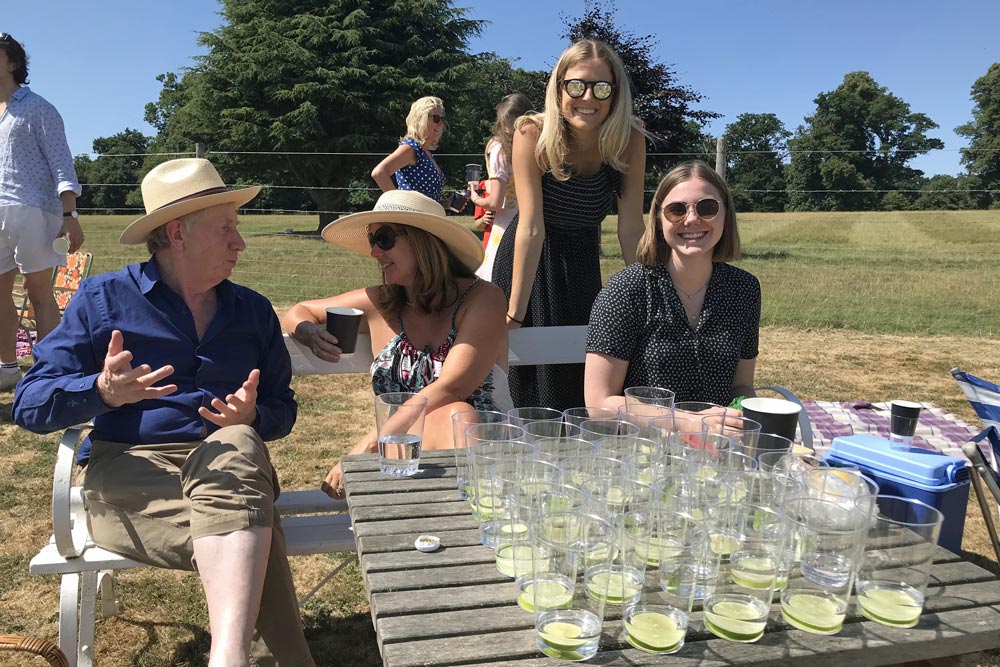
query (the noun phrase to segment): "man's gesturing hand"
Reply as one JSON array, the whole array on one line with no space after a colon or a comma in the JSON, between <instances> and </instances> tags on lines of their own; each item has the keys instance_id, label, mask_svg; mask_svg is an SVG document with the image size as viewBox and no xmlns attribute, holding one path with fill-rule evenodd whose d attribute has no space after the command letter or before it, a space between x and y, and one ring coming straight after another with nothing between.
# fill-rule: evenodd
<instances>
[{"instance_id":1,"label":"man's gesturing hand","mask_svg":"<svg viewBox=\"0 0 1000 667\"><path fill-rule=\"evenodd\" d=\"M110 407L114 408L148 399L170 394L176 391L177 386L173 384L158 387L152 386L157 382L170 376L174 370L169 364L154 371L146 363L134 368L130 365L133 357L131 352L124 349L122 333L118 330L113 330L103 369L96 382L96 389L103 402Z\"/></svg>"},{"instance_id":2,"label":"man's gesturing hand","mask_svg":"<svg viewBox=\"0 0 1000 667\"><path fill-rule=\"evenodd\" d=\"M256 411L257 389L260 377L260 369L253 369L247 379L236 393L227 396L225 402L217 398L212 400L212 405L218 412L214 413L205 407L199 407L199 414L205 419L221 427L241 424L252 425L256 418Z\"/></svg>"}]
</instances>

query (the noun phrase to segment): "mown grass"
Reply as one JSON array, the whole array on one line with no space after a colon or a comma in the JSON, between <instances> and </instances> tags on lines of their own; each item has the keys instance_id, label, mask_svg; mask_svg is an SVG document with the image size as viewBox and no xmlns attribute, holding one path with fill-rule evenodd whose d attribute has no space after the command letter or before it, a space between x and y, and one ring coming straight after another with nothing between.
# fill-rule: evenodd
<instances>
[{"instance_id":1,"label":"mown grass","mask_svg":"<svg viewBox=\"0 0 1000 667\"><path fill-rule=\"evenodd\" d=\"M782 384L806 399L879 401L900 397L935 403L973 423L978 423L947 371L957 365L988 378L1000 378L1000 347L996 340L999 315L1000 212L965 212L802 214L750 214L739 216L745 256L738 264L760 277L764 295L758 384ZM49 508L52 464L58 435L35 436L9 423L10 394L0 394L0 437L5 444L0 464L0 632L20 632L56 638L59 578L28 576L27 563L51 533ZM96 645L97 663L105 667L204 666L208 644L207 617L198 580L192 573L145 570L124 571L118 576L123 613L99 622ZM325 296L379 281L374 261L332 247L309 233L283 234L287 227L310 233L316 226L312 216L247 217L241 223L248 245L233 278L266 294L280 312L298 300ZM364 376L299 377L292 380L301 408L293 434L270 447L285 489L315 488L333 463L371 424L371 390ZM306 634L319 665L381 665L359 569L355 561L302 608ZM116 239L130 218L85 216L83 220L96 273L118 269L126 262L146 259L145 249L119 246ZM345 555L293 557L292 569L300 594L312 589ZM963 546L966 555L987 567L997 568L977 507L969 510ZM603 226L602 265L606 277L622 266L613 217ZM37 662L4 656L4 665L31 665Z\"/></svg>"}]
</instances>

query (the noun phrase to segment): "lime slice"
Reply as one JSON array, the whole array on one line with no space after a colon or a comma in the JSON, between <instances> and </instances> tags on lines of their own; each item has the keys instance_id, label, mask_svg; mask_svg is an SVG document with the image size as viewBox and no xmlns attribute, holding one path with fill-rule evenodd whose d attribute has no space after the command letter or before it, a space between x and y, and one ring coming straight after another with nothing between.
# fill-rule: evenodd
<instances>
[{"instance_id":1,"label":"lime slice","mask_svg":"<svg viewBox=\"0 0 1000 667\"><path fill-rule=\"evenodd\" d=\"M918 622L923 607L910 595L904 591L891 589L877 588L872 588L865 591L863 595L858 596L857 600L863 615L877 622L896 627L911 627Z\"/></svg>"},{"instance_id":2,"label":"lime slice","mask_svg":"<svg viewBox=\"0 0 1000 667\"><path fill-rule=\"evenodd\" d=\"M738 547L740 543L738 539L729 535L721 534L714 534L710 536L710 547L713 553L724 556L729 555L734 549Z\"/></svg>"},{"instance_id":3,"label":"lime slice","mask_svg":"<svg viewBox=\"0 0 1000 667\"><path fill-rule=\"evenodd\" d=\"M542 609L556 609L568 607L572 601L572 593L565 587L557 583L548 581L529 583L518 597L517 602L520 607L529 612L536 611L535 601L537 595L537 602Z\"/></svg>"},{"instance_id":4,"label":"lime slice","mask_svg":"<svg viewBox=\"0 0 1000 667\"><path fill-rule=\"evenodd\" d=\"M783 618L791 625L802 630L819 634L835 634L841 630L843 623L844 613L839 611L836 603L828 598L818 595L803 593L792 593L782 600L781 608Z\"/></svg>"},{"instance_id":5,"label":"lime slice","mask_svg":"<svg viewBox=\"0 0 1000 667\"><path fill-rule=\"evenodd\" d=\"M591 599L602 600L615 604L619 604L626 600L633 600L639 592L639 588L622 573L608 572L600 572L591 576L587 584L588 595Z\"/></svg>"},{"instance_id":6,"label":"lime slice","mask_svg":"<svg viewBox=\"0 0 1000 667\"><path fill-rule=\"evenodd\" d=\"M774 565L768 558L742 558L738 563L734 563L731 573L731 580L737 585L756 590L764 590L770 588L775 578L774 573Z\"/></svg>"},{"instance_id":7,"label":"lime slice","mask_svg":"<svg viewBox=\"0 0 1000 667\"><path fill-rule=\"evenodd\" d=\"M571 623L560 621L553 621L544 625L539 634L548 646L561 651L575 651L587 643L587 638L580 638L581 630L577 625Z\"/></svg>"},{"instance_id":8,"label":"lime slice","mask_svg":"<svg viewBox=\"0 0 1000 667\"><path fill-rule=\"evenodd\" d=\"M668 615L654 612L643 612L633 616L625 624L626 638L629 643L641 650L658 653L674 651L684 639L686 630L678 628L676 621Z\"/></svg>"},{"instance_id":9,"label":"lime slice","mask_svg":"<svg viewBox=\"0 0 1000 667\"><path fill-rule=\"evenodd\" d=\"M526 524L520 523L515 524L503 524L500 528L500 533L507 535L522 535L527 532L528 528Z\"/></svg>"},{"instance_id":10,"label":"lime slice","mask_svg":"<svg viewBox=\"0 0 1000 667\"><path fill-rule=\"evenodd\" d=\"M712 606L712 610L703 612L706 627L720 638L740 642L753 642L762 637L767 621L761 621L759 613L748 603L732 601L721 601Z\"/></svg>"}]
</instances>

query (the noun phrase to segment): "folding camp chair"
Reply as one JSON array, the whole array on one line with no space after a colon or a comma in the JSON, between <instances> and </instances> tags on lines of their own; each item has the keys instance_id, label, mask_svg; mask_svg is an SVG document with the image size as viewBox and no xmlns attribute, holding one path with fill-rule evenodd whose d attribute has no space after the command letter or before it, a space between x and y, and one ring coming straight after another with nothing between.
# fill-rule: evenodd
<instances>
[{"instance_id":1,"label":"folding camp chair","mask_svg":"<svg viewBox=\"0 0 1000 667\"><path fill-rule=\"evenodd\" d=\"M979 417L985 423L985 429L963 446L963 450L970 461L972 470L971 480L999 563L1000 561L1000 542L986 496L987 489L1000 508L1000 425L1000 386L994 384L955 368L951 372ZM991 461L987 462L983 457L978 444L984 440L988 443Z\"/></svg>"},{"instance_id":2,"label":"folding camp chair","mask_svg":"<svg viewBox=\"0 0 1000 667\"><path fill-rule=\"evenodd\" d=\"M65 266L57 267L53 274L52 289L60 314L64 311L70 300L79 288L81 281L89 276L93 257L91 253L77 252L66 256L67 262ZM30 333L36 329L34 313L27 295L22 286L22 291L15 291L15 302L20 299L18 311L19 328L24 331L27 345L27 350L29 354L34 341Z\"/></svg>"}]
</instances>

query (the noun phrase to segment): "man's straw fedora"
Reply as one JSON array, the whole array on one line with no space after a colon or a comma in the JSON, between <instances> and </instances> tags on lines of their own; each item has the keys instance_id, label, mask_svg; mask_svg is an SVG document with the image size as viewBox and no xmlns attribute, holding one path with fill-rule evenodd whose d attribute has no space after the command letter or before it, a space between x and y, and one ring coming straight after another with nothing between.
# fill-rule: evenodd
<instances>
[{"instance_id":1,"label":"man's straw fedora","mask_svg":"<svg viewBox=\"0 0 1000 667\"><path fill-rule=\"evenodd\" d=\"M367 235L369 225L376 224L406 225L422 229L440 240L466 268L473 272L481 265L484 255L482 243L469 229L448 219L441 204L418 192L405 190L391 190L380 195L373 210L348 215L327 225L321 234L324 240L359 254L369 255L371 249Z\"/></svg>"},{"instance_id":2,"label":"man's straw fedora","mask_svg":"<svg viewBox=\"0 0 1000 667\"><path fill-rule=\"evenodd\" d=\"M202 158L182 158L168 161L157 166L147 173L140 186L147 214L130 224L120 236L120 243L127 245L144 243L150 232L169 221L199 210L226 203L233 203L238 209L256 197L261 188L257 186L234 190L229 190L210 161Z\"/></svg>"}]
</instances>

